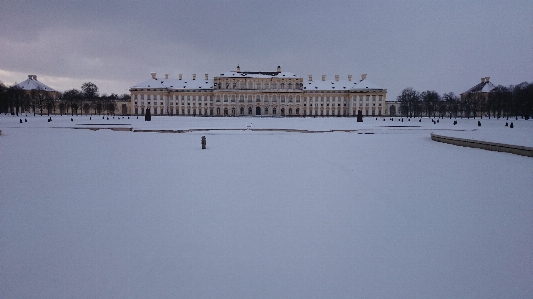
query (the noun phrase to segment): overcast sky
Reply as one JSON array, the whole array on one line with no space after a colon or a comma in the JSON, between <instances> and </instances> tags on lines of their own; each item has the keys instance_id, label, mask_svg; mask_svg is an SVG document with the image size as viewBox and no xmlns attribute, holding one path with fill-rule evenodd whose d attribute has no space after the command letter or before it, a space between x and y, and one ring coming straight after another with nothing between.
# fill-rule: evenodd
<instances>
[{"instance_id":1,"label":"overcast sky","mask_svg":"<svg viewBox=\"0 0 533 299\"><path fill-rule=\"evenodd\" d=\"M308 74L319 80L324 73L331 80L337 74L345 80L350 73L356 78L366 72L370 81L388 90L387 100L394 100L404 87L412 87L419 91L431 90L460 93L480 82L481 77L490 77L494 84L510 85L533 80L533 4L532 0L484 1L459 0L441 1L315 1L153 1L115 1L111 0L73 1L22 1L0 0L0 81L9 85L25 80L28 74L36 74L40 81L60 91L81 87L82 83L90 81L96 84L102 93L128 93L129 87L148 79L151 72L158 72L158 77L168 73L172 77L210 74L210 77L234 69L239 63L242 71L275 71L279 64L283 71L296 73L306 79Z\"/></svg>"}]
</instances>

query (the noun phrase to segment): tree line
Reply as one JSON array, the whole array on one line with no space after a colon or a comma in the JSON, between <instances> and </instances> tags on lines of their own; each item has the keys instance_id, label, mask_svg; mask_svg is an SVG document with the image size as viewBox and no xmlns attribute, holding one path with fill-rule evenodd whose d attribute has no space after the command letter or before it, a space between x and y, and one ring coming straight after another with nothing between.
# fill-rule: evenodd
<instances>
[{"instance_id":1,"label":"tree line","mask_svg":"<svg viewBox=\"0 0 533 299\"><path fill-rule=\"evenodd\" d=\"M53 93L45 90L35 90L27 91L16 85L8 87L0 81L0 113L9 113L16 115L33 112L34 116L38 113L42 116L45 111L47 115L54 114L69 114L73 115L84 114L114 114L117 107L116 100L130 100L130 94L117 95L113 93L109 95L107 94L99 94L99 89L94 83L90 82L83 83L80 89L71 89L64 92Z\"/></svg>"},{"instance_id":2,"label":"tree line","mask_svg":"<svg viewBox=\"0 0 533 299\"><path fill-rule=\"evenodd\" d=\"M418 92L411 87L405 88L397 98L397 100L400 104L400 115L408 117L465 117L469 118L479 116L499 118L504 117L521 117L527 119L533 116L533 83L523 82L517 85L505 86L499 85L494 88L489 93L472 92L465 94L462 98L456 95L452 92L440 95L435 91L429 91Z\"/></svg>"}]
</instances>

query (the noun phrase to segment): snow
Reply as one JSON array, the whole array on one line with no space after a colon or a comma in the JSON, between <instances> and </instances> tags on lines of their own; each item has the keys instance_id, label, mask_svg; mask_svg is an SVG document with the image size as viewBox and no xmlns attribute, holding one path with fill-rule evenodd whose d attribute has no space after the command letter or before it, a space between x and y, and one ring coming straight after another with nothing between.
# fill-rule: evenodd
<instances>
[{"instance_id":1,"label":"snow","mask_svg":"<svg viewBox=\"0 0 533 299\"><path fill-rule=\"evenodd\" d=\"M192 78L188 79L170 79L152 78L150 79L131 87L133 89L142 89L146 88L157 89L169 89L173 90L194 89L212 90L214 85L214 79L202 80L198 79L194 80Z\"/></svg>"},{"instance_id":2,"label":"snow","mask_svg":"<svg viewBox=\"0 0 533 299\"><path fill-rule=\"evenodd\" d=\"M520 143L531 143L533 121L514 120L515 129L505 128L505 120L473 120L459 119L456 126L447 118L435 125L428 119L406 121L365 118L362 124L351 118L247 118L153 117L150 123L137 118L104 120L99 116L61 117L27 117L28 123L19 124L19 118L1 115L0 120L0 268L0 298L422 298L531 298L533 294L533 204L532 200L533 159L517 155L460 147L432 141L429 133L486 136L496 141L508 140ZM171 130L186 129L229 129L173 134L125 132L71 128L108 128L112 127ZM281 129L315 130L323 133L292 133ZM207 136L207 150L201 150L200 136ZM332 130L358 130L350 132L328 132ZM253 131L257 129L279 129L271 131Z\"/></svg>"},{"instance_id":3,"label":"snow","mask_svg":"<svg viewBox=\"0 0 533 299\"><path fill-rule=\"evenodd\" d=\"M30 77L24 81L16 85L19 87L24 90L42 90L47 91L56 92L56 90L39 81L32 75L29 75L33 77Z\"/></svg>"},{"instance_id":4,"label":"snow","mask_svg":"<svg viewBox=\"0 0 533 299\"><path fill-rule=\"evenodd\" d=\"M485 82L485 84L481 90L481 92L487 92L487 93L493 90L496 87L490 82Z\"/></svg>"},{"instance_id":5,"label":"snow","mask_svg":"<svg viewBox=\"0 0 533 299\"><path fill-rule=\"evenodd\" d=\"M312 81L308 81L304 80L303 84L304 90L358 90L356 91L365 90L382 90L382 88L366 79L358 81L342 80L332 80Z\"/></svg>"}]
</instances>

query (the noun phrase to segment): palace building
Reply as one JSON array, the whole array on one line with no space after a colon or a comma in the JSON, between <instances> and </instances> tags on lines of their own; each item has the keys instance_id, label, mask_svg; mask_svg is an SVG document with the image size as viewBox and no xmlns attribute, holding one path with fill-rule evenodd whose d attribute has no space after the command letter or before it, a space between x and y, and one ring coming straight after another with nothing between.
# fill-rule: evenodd
<instances>
[{"instance_id":1,"label":"palace building","mask_svg":"<svg viewBox=\"0 0 533 299\"><path fill-rule=\"evenodd\" d=\"M386 90L368 81L364 73L359 80L353 80L350 74L346 80L341 80L337 74L334 80L326 80L326 76L322 75L321 80L314 80L310 74L306 80L300 76L289 72L282 72L278 65L276 72L255 72L241 71L238 65L236 71L231 71L209 78L208 74L202 79L193 74L191 78L185 78L180 74L178 79L170 79L167 73L163 78L158 78L156 73L151 73L151 78L130 88L131 101L129 114L142 115L149 109L152 115L227 116L259 115L272 116L355 116L360 109L364 115L387 115L386 98Z\"/></svg>"}]
</instances>

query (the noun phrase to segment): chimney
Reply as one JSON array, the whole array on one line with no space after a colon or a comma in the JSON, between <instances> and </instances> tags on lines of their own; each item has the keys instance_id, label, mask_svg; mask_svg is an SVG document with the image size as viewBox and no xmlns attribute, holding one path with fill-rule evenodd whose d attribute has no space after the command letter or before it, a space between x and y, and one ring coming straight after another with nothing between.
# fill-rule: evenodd
<instances>
[{"instance_id":1,"label":"chimney","mask_svg":"<svg viewBox=\"0 0 533 299\"><path fill-rule=\"evenodd\" d=\"M339 75L335 75L335 81L337 81L338 83L339 79Z\"/></svg>"},{"instance_id":2,"label":"chimney","mask_svg":"<svg viewBox=\"0 0 533 299\"><path fill-rule=\"evenodd\" d=\"M196 80L196 74L192 74L193 80Z\"/></svg>"},{"instance_id":3,"label":"chimney","mask_svg":"<svg viewBox=\"0 0 533 299\"><path fill-rule=\"evenodd\" d=\"M348 80L351 81L352 81L352 75L348 75Z\"/></svg>"},{"instance_id":4,"label":"chimney","mask_svg":"<svg viewBox=\"0 0 533 299\"><path fill-rule=\"evenodd\" d=\"M485 77L485 82L489 82L490 81L490 77Z\"/></svg>"},{"instance_id":5,"label":"chimney","mask_svg":"<svg viewBox=\"0 0 533 299\"><path fill-rule=\"evenodd\" d=\"M239 64L236 69L237 73L240 73L241 72Z\"/></svg>"},{"instance_id":6,"label":"chimney","mask_svg":"<svg viewBox=\"0 0 533 299\"><path fill-rule=\"evenodd\" d=\"M326 75L322 75L322 81L325 81L326 79Z\"/></svg>"},{"instance_id":7,"label":"chimney","mask_svg":"<svg viewBox=\"0 0 533 299\"><path fill-rule=\"evenodd\" d=\"M281 72L281 68L279 65L277 68L277 72L280 73Z\"/></svg>"},{"instance_id":8,"label":"chimney","mask_svg":"<svg viewBox=\"0 0 533 299\"><path fill-rule=\"evenodd\" d=\"M308 75L309 81L312 81L312 75Z\"/></svg>"},{"instance_id":9,"label":"chimney","mask_svg":"<svg viewBox=\"0 0 533 299\"><path fill-rule=\"evenodd\" d=\"M151 73L152 79L156 79L156 73L154 72Z\"/></svg>"},{"instance_id":10,"label":"chimney","mask_svg":"<svg viewBox=\"0 0 533 299\"><path fill-rule=\"evenodd\" d=\"M481 79L481 83L484 83L485 81L485 77L482 77Z\"/></svg>"},{"instance_id":11,"label":"chimney","mask_svg":"<svg viewBox=\"0 0 533 299\"><path fill-rule=\"evenodd\" d=\"M37 75L33 75L33 79L37 81Z\"/></svg>"},{"instance_id":12,"label":"chimney","mask_svg":"<svg viewBox=\"0 0 533 299\"><path fill-rule=\"evenodd\" d=\"M169 75L170 74L165 74L165 79L168 79Z\"/></svg>"},{"instance_id":13,"label":"chimney","mask_svg":"<svg viewBox=\"0 0 533 299\"><path fill-rule=\"evenodd\" d=\"M208 74L205 74L205 80L208 80Z\"/></svg>"},{"instance_id":14,"label":"chimney","mask_svg":"<svg viewBox=\"0 0 533 299\"><path fill-rule=\"evenodd\" d=\"M179 80L182 80L182 74L179 74Z\"/></svg>"},{"instance_id":15,"label":"chimney","mask_svg":"<svg viewBox=\"0 0 533 299\"><path fill-rule=\"evenodd\" d=\"M362 80L366 80L366 78L367 74L363 74L361 75L362 79Z\"/></svg>"},{"instance_id":16,"label":"chimney","mask_svg":"<svg viewBox=\"0 0 533 299\"><path fill-rule=\"evenodd\" d=\"M33 75L28 75L28 79L32 80L33 79Z\"/></svg>"}]
</instances>

